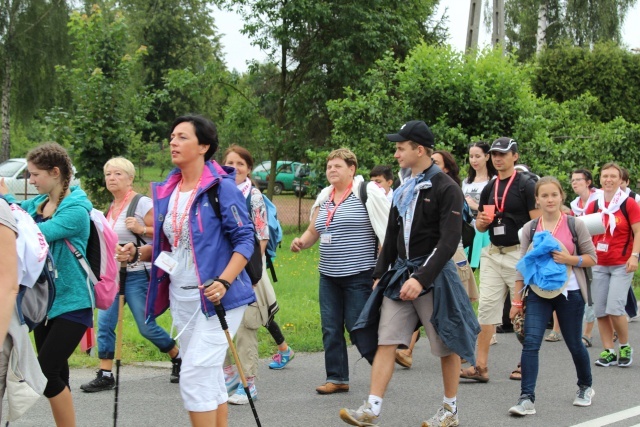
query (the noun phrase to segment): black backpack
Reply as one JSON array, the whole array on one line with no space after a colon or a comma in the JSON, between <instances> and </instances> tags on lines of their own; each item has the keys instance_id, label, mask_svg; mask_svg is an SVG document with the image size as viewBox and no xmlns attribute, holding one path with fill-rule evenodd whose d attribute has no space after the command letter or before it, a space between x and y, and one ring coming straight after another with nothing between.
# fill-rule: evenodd
<instances>
[{"instance_id":1,"label":"black backpack","mask_svg":"<svg viewBox=\"0 0 640 427\"><path fill-rule=\"evenodd\" d=\"M255 285L261 280L262 276L263 264L260 243L254 233L254 249L251 257L245 267L245 269L253 285ZM207 192L208 198L217 217L221 219L221 214L220 203L218 193L218 185L213 185Z\"/></svg>"},{"instance_id":2,"label":"black backpack","mask_svg":"<svg viewBox=\"0 0 640 427\"><path fill-rule=\"evenodd\" d=\"M567 214L567 224L571 233L576 255L580 256L581 254L576 230L575 225L576 218ZM593 303L591 289L592 275L592 271L591 267L574 267L572 268L581 268L584 270L587 286L587 293L588 305L592 307ZM538 223L540 218L537 218L532 221L530 232L531 240L533 240L533 235L535 234Z\"/></svg>"}]
</instances>

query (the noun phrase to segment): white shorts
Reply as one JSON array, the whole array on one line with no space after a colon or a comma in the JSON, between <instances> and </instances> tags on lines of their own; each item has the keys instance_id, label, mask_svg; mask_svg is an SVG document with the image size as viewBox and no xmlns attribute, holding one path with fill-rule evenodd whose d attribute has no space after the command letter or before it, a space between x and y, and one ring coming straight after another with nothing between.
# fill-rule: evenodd
<instances>
[{"instance_id":1,"label":"white shorts","mask_svg":"<svg viewBox=\"0 0 640 427\"><path fill-rule=\"evenodd\" d=\"M180 390L186 410L192 412L209 412L217 409L219 405L226 403L228 399L223 370L224 359L228 348L228 341L217 316L208 318L200 311L200 300L195 301L171 301L171 307L174 324L179 332L185 330L178 338L182 360L180 375ZM226 318L232 338L238 329L247 306L242 306L226 312Z\"/></svg>"}]
</instances>

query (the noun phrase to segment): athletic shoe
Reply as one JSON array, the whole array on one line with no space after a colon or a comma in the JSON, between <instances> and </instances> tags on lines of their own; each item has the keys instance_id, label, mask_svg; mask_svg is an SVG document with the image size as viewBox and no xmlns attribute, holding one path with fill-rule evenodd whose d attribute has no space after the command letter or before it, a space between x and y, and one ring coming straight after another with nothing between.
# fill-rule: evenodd
<instances>
[{"instance_id":1,"label":"athletic shoe","mask_svg":"<svg viewBox=\"0 0 640 427\"><path fill-rule=\"evenodd\" d=\"M89 393L110 390L115 389L115 380L113 375L108 376L104 376L103 373L104 371L101 369L97 371L97 375L95 379L85 384L83 384L79 387L84 391Z\"/></svg>"},{"instance_id":2,"label":"athletic shoe","mask_svg":"<svg viewBox=\"0 0 640 427\"><path fill-rule=\"evenodd\" d=\"M230 369L225 367L224 371L225 379L225 383L228 395L232 395L238 387L240 383L240 378L238 372L231 365Z\"/></svg>"},{"instance_id":3,"label":"athletic shoe","mask_svg":"<svg viewBox=\"0 0 640 427\"><path fill-rule=\"evenodd\" d=\"M590 406L592 402L592 397L596 394L592 387L582 385L576 393L576 397L573 402L573 406L579 406L583 407Z\"/></svg>"},{"instance_id":4,"label":"athletic shoe","mask_svg":"<svg viewBox=\"0 0 640 427\"><path fill-rule=\"evenodd\" d=\"M620 347L619 353L618 366L622 367L626 367L630 366L632 362L632 358L633 350L629 345Z\"/></svg>"},{"instance_id":5,"label":"athletic shoe","mask_svg":"<svg viewBox=\"0 0 640 427\"><path fill-rule=\"evenodd\" d=\"M348 424L355 426L377 426L376 421L380 418L372 412L371 405L369 402L363 402L365 403L356 410L346 409L348 408L342 408L339 413L341 419Z\"/></svg>"},{"instance_id":6,"label":"athletic shoe","mask_svg":"<svg viewBox=\"0 0 640 427\"><path fill-rule=\"evenodd\" d=\"M170 376L170 382L173 383L179 383L181 366L182 360L181 358L173 358L172 360L171 358L172 368Z\"/></svg>"},{"instance_id":7,"label":"athletic shoe","mask_svg":"<svg viewBox=\"0 0 640 427\"><path fill-rule=\"evenodd\" d=\"M434 416L433 416L428 420L423 422L421 426L424 427L455 427L459 425L459 422L457 410L453 412L451 407L447 404L443 402L443 406L440 407Z\"/></svg>"},{"instance_id":8,"label":"athletic shoe","mask_svg":"<svg viewBox=\"0 0 640 427\"><path fill-rule=\"evenodd\" d=\"M229 397L228 403L235 405L241 405L248 404L249 400L247 395L242 385L243 384L238 384L237 390L233 395ZM254 383L249 383L249 389L252 400L255 401L257 400L257 391Z\"/></svg>"},{"instance_id":9,"label":"athletic shoe","mask_svg":"<svg viewBox=\"0 0 640 427\"><path fill-rule=\"evenodd\" d=\"M279 352L272 356L272 361L269 365L269 369L279 370L284 369L287 365L295 356L294 351L289 347L286 352L277 351Z\"/></svg>"},{"instance_id":10,"label":"athletic shoe","mask_svg":"<svg viewBox=\"0 0 640 427\"><path fill-rule=\"evenodd\" d=\"M600 357L595 361L595 365L605 367L612 366L617 364L617 357L615 352L611 352L608 350L603 350L605 351L601 352Z\"/></svg>"},{"instance_id":11,"label":"athletic shoe","mask_svg":"<svg viewBox=\"0 0 640 427\"><path fill-rule=\"evenodd\" d=\"M527 397L521 397L518 402L518 404L514 406L509 409L509 413L513 415L523 416L536 414L534 403Z\"/></svg>"}]
</instances>

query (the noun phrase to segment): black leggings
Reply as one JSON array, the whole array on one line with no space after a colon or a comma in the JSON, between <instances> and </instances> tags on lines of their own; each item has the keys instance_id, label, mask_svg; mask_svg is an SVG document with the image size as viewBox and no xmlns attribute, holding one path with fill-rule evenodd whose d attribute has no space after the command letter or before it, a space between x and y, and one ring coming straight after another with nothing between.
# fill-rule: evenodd
<instances>
[{"instance_id":1,"label":"black leggings","mask_svg":"<svg viewBox=\"0 0 640 427\"><path fill-rule=\"evenodd\" d=\"M285 340L284 336L283 335L279 326L275 320L272 320L266 327L275 341L278 346L282 344Z\"/></svg>"},{"instance_id":2,"label":"black leggings","mask_svg":"<svg viewBox=\"0 0 640 427\"><path fill-rule=\"evenodd\" d=\"M43 394L48 398L53 398L63 391L65 387L69 387L69 369L68 360L71 355L80 342L88 326L65 319L55 318L42 323L34 329L34 337L36 346L38 353L38 360L43 373L48 380Z\"/></svg>"}]
</instances>

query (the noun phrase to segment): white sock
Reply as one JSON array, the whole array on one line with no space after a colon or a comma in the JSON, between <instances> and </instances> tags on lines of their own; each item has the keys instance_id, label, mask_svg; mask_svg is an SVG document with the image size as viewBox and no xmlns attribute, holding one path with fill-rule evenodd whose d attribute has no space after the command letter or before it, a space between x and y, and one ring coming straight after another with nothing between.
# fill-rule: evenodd
<instances>
[{"instance_id":1,"label":"white sock","mask_svg":"<svg viewBox=\"0 0 640 427\"><path fill-rule=\"evenodd\" d=\"M110 370L104 370L103 368L102 372L102 376L104 377L108 377L109 378L113 377L112 371Z\"/></svg>"},{"instance_id":2,"label":"white sock","mask_svg":"<svg viewBox=\"0 0 640 427\"><path fill-rule=\"evenodd\" d=\"M612 349L606 349L612 354L616 354L615 349L611 348Z\"/></svg>"},{"instance_id":3,"label":"white sock","mask_svg":"<svg viewBox=\"0 0 640 427\"><path fill-rule=\"evenodd\" d=\"M373 395L369 395L368 402L374 415L379 416L383 399L380 397Z\"/></svg>"},{"instance_id":4,"label":"white sock","mask_svg":"<svg viewBox=\"0 0 640 427\"><path fill-rule=\"evenodd\" d=\"M621 343L620 342L620 347L630 346L629 345L629 343L623 343L625 344Z\"/></svg>"},{"instance_id":5,"label":"white sock","mask_svg":"<svg viewBox=\"0 0 640 427\"><path fill-rule=\"evenodd\" d=\"M181 357L179 349L178 352L175 357L171 358L175 360L176 359L180 359Z\"/></svg>"},{"instance_id":6,"label":"white sock","mask_svg":"<svg viewBox=\"0 0 640 427\"><path fill-rule=\"evenodd\" d=\"M443 402L451 407L452 413L456 414L455 413L457 412L456 397L456 396L449 398L445 396L444 395Z\"/></svg>"}]
</instances>

